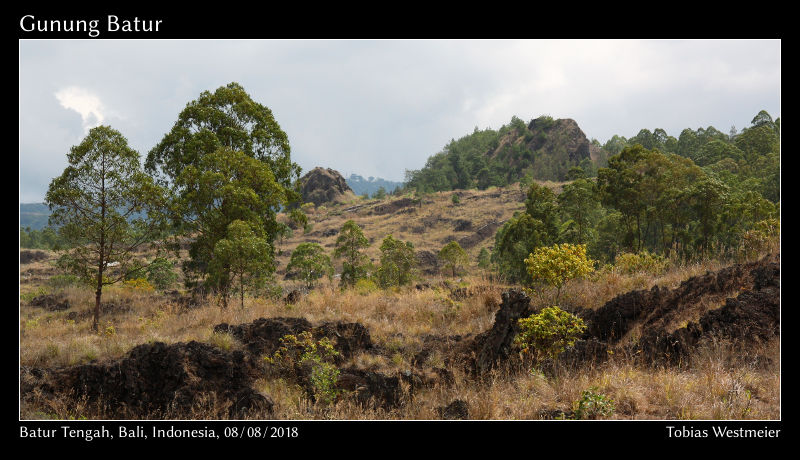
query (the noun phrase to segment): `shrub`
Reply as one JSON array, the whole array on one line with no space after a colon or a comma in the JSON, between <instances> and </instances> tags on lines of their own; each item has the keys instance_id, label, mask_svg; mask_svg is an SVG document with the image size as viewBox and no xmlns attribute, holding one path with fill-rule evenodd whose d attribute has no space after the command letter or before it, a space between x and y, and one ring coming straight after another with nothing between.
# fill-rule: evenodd
<instances>
[{"instance_id":1,"label":"shrub","mask_svg":"<svg viewBox=\"0 0 800 460\"><path fill-rule=\"evenodd\" d=\"M311 366L310 382L315 400L327 404L332 403L342 393L336 386L340 370L333 364L333 359L339 355L328 338L323 338L315 342L311 332L307 331L296 335L286 335L280 339L282 346L270 357L264 357L265 361L297 374L300 367L306 364Z\"/></svg>"},{"instance_id":2,"label":"shrub","mask_svg":"<svg viewBox=\"0 0 800 460\"><path fill-rule=\"evenodd\" d=\"M368 272L369 258L360 251L370 246L369 240L365 237L361 228L352 220L348 220L341 229L337 238L334 253L334 259L344 258L342 272L340 282L342 288L353 286L361 279L366 277Z\"/></svg>"},{"instance_id":3,"label":"shrub","mask_svg":"<svg viewBox=\"0 0 800 460\"><path fill-rule=\"evenodd\" d=\"M487 248L482 248L478 256L478 267L485 269L489 269L491 266L491 255Z\"/></svg>"},{"instance_id":4,"label":"shrub","mask_svg":"<svg viewBox=\"0 0 800 460\"><path fill-rule=\"evenodd\" d=\"M459 195L454 193L451 198L452 203L455 205L459 204L460 203L460 199Z\"/></svg>"},{"instance_id":5,"label":"shrub","mask_svg":"<svg viewBox=\"0 0 800 460\"><path fill-rule=\"evenodd\" d=\"M520 347L524 354L533 351L537 361L548 357L554 359L568 346L572 346L580 335L587 328L583 320L574 315L564 311L555 306L545 308L539 313L519 320L520 331L514 340L514 344Z\"/></svg>"},{"instance_id":6,"label":"shrub","mask_svg":"<svg viewBox=\"0 0 800 460\"><path fill-rule=\"evenodd\" d=\"M610 416L614 412L615 408L614 401L603 394L597 392L597 387L593 387L583 391L580 399L574 402L574 413L573 418L580 420L583 419L595 419L602 417Z\"/></svg>"},{"instance_id":7,"label":"shrub","mask_svg":"<svg viewBox=\"0 0 800 460\"><path fill-rule=\"evenodd\" d=\"M662 256L650 253L646 250L637 254L633 253L622 253L617 256L614 265L617 270L622 273L632 274L641 272L653 275L660 275L668 268L669 262Z\"/></svg>"},{"instance_id":8,"label":"shrub","mask_svg":"<svg viewBox=\"0 0 800 460\"><path fill-rule=\"evenodd\" d=\"M745 256L750 257L770 247L770 245L779 240L780 232L780 220L772 218L760 221L755 224L754 228L743 233L741 240L742 250Z\"/></svg>"},{"instance_id":9,"label":"shrub","mask_svg":"<svg viewBox=\"0 0 800 460\"><path fill-rule=\"evenodd\" d=\"M78 276L71 274L59 274L47 279L47 285L56 290L65 288L73 286L83 285L82 280Z\"/></svg>"},{"instance_id":10,"label":"shrub","mask_svg":"<svg viewBox=\"0 0 800 460\"><path fill-rule=\"evenodd\" d=\"M174 270L174 262L164 258L156 258L147 269L147 280L156 288L160 290L165 290L171 287L178 279L178 275Z\"/></svg>"},{"instance_id":11,"label":"shrub","mask_svg":"<svg viewBox=\"0 0 800 460\"><path fill-rule=\"evenodd\" d=\"M443 263L444 267L452 271L453 276L455 277L457 273L457 269L469 263L469 258L467 254L457 241L450 241L439 252L438 257Z\"/></svg>"},{"instance_id":12,"label":"shrub","mask_svg":"<svg viewBox=\"0 0 800 460\"><path fill-rule=\"evenodd\" d=\"M123 283L126 288L147 292L154 291L154 287L147 280L143 278L136 278L134 279L127 280Z\"/></svg>"},{"instance_id":13,"label":"shrub","mask_svg":"<svg viewBox=\"0 0 800 460\"><path fill-rule=\"evenodd\" d=\"M527 270L533 281L542 281L557 288L556 302L558 300L562 288L569 280L585 276L593 271L593 262L586 257L586 245L557 244L553 246L537 248L525 261Z\"/></svg>"},{"instance_id":14,"label":"shrub","mask_svg":"<svg viewBox=\"0 0 800 460\"><path fill-rule=\"evenodd\" d=\"M354 287L357 293L361 295L367 295L371 293L376 292L378 288L377 284L373 281L369 279L359 279L356 283Z\"/></svg>"},{"instance_id":15,"label":"shrub","mask_svg":"<svg viewBox=\"0 0 800 460\"><path fill-rule=\"evenodd\" d=\"M305 281L308 288L311 289L316 281L324 276L332 277L333 273L333 267L329 256L325 252L323 247L317 243L306 243L299 244L292 254L286 270L290 272L297 272L301 280Z\"/></svg>"}]
</instances>

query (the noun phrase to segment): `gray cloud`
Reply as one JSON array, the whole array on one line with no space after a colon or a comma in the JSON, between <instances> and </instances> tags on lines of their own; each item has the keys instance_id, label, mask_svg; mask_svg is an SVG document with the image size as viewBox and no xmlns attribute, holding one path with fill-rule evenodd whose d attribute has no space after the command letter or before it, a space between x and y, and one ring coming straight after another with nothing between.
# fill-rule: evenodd
<instances>
[{"instance_id":1,"label":"gray cloud","mask_svg":"<svg viewBox=\"0 0 800 460\"><path fill-rule=\"evenodd\" d=\"M497 128L516 115L526 120L543 114L576 119L587 135L603 142L615 134L631 137L642 128L662 128L676 137L683 128L713 125L726 133L732 124L742 129L761 108L780 117L780 41L275 41L20 41L20 202L41 201L51 179L61 173L66 164L66 152L82 138L87 123L77 111L64 108L54 94L73 86L98 98L104 123L120 130L143 157L171 127L181 109L201 93L236 80L255 98L270 108L291 141L293 159L306 171L316 166L334 167L342 172L402 180L405 169L418 169L451 139L470 133L475 126Z\"/></svg>"}]
</instances>

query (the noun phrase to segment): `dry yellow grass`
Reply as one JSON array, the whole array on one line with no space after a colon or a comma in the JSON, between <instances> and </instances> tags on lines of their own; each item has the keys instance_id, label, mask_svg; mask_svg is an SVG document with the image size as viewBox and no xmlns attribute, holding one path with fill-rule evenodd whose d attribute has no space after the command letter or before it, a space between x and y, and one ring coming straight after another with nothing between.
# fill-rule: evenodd
<instances>
[{"instance_id":1,"label":"dry yellow grass","mask_svg":"<svg viewBox=\"0 0 800 460\"><path fill-rule=\"evenodd\" d=\"M243 310L235 303L223 311L212 298L194 309L184 309L162 294L117 286L104 289L103 300L130 308L102 316L100 333L91 332L91 315L69 317L70 313L88 311L95 303L91 288L73 287L52 288L46 281L58 273L49 260L20 266L20 365L35 367L57 367L122 357L135 345L157 341L172 343L197 340L228 350L242 346L228 334L214 334L214 324L244 324L259 318L302 317L315 324L327 321L359 322L366 327L375 343L391 352L385 355L357 354L345 365L392 374L407 370L427 335L449 336L481 333L491 327L504 285L476 266L477 253L494 242L488 238L469 250L472 262L467 274L458 280L441 274L425 280L435 288L418 290L412 286L360 294L354 290L339 291L336 280L323 282L293 306L276 299L246 297ZM453 368L455 383L422 389L407 398L408 403L392 410L366 409L347 399L328 407L312 404L301 389L285 380L256 380L255 388L275 401L276 419L438 419L437 409L459 398L467 402L472 419L537 419L572 410L582 391L591 388L615 401L613 419L775 419L780 417L780 342L776 340L753 352L770 359L761 367L733 365L731 344L720 343L698 351L691 362L675 368L637 366L629 357L618 355L605 364L576 369L560 368L554 373L496 371L488 381L476 381ZM375 262L379 257L378 245L386 233L413 242L417 249L438 252L447 236L461 237L471 232L453 232L454 219L473 221L473 230L490 219L503 221L524 207L518 188L460 192L461 205L451 203L452 192L429 195L423 207L404 214L370 215L367 207L349 213L343 210L363 201L315 209L309 216L314 229L306 236L300 230L281 244L280 269L286 266L291 250L303 241L317 240L331 253L337 235L321 236L325 230L340 229L347 219L355 219L373 243L367 252ZM596 309L615 296L633 289L648 289L655 285L674 288L687 278L722 268L726 264L713 260L686 266L673 266L660 276L607 272L568 284L560 296L565 304ZM23 406L22 418L103 418L103 407L69 399L43 400ZM53 312L27 304L31 297L41 292L58 292L71 302L70 310ZM454 286L487 287L478 294L456 301L440 283L447 280ZM225 406L211 399L191 416L195 418L224 418ZM547 290L534 296L534 302L549 303L554 293ZM434 352L425 363L430 366L443 366L443 357ZM414 231L425 219L433 223L422 234ZM300 286L277 276L286 290ZM158 419L170 414L144 414ZM722 296L709 302L725 302ZM720 305L703 305L706 310ZM697 318L681 317L680 322Z\"/></svg>"}]
</instances>

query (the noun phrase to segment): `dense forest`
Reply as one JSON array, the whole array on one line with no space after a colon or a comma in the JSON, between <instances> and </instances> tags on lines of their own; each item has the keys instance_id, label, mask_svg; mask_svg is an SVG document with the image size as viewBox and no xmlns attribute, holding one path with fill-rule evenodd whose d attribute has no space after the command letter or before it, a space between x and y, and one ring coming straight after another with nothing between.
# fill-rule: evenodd
<instances>
[{"instance_id":1,"label":"dense forest","mask_svg":"<svg viewBox=\"0 0 800 460\"><path fill-rule=\"evenodd\" d=\"M640 257L691 260L707 256L734 257L759 249L759 245L779 233L780 179L780 119L774 120L762 110L752 121L751 126L738 132L734 129L727 135L713 128L683 131L678 139L667 135L663 130L643 130L630 140L616 135L602 147L611 153L606 166L599 168L594 179L589 171L574 166L569 172L570 181L558 196L548 188L532 183L527 190L526 210L509 221L498 231L491 259L503 273L513 280L521 281L527 276L522 260L537 247L563 242L586 244L593 258L611 263L619 254L634 254Z\"/></svg>"},{"instance_id":2,"label":"dense forest","mask_svg":"<svg viewBox=\"0 0 800 460\"><path fill-rule=\"evenodd\" d=\"M578 166L588 171L594 171L596 162L604 165L605 157L597 141L589 142L573 120L555 120L547 115L532 120L527 126L520 118L514 116L510 123L497 130L488 129L480 130L476 127L473 133L448 143L442 151L429 158L423 169L406 171L406 188L427 192L474 188L485 189L491 186L503 186L517 182L527 176L540 180L566 181L570 167Z\"/></svg>"},{"instance_id":3,"label":"dense forest","mask_svg":"<svg viewBox=\"0 0 800 460\"><path fill-rule=\"evenodd\" d=\"M515 115L510 122L497 130L475 128L473 133L449 142L442 151L430 157L423 169L406 171L407 188L427 192L475 188L484 189L490 186L503 186L517 182L527 177L538 180L564 181L572 179L570 169L578 165L589 178L597 175L597 169L606 166L608 157L618 154L625 148L638 144L649 150L655 149L664 154L673 154L686 158L729 185L744 181L742 187L756 191L775 204L779 199L779 151L780 119L773 120L766 111L762 111L751 121L753 125L738 132L733 126L727 135L713 127L683 130L677 138L670 136L662 129L643 129L630 139L616 134L603 145L595 139L588 141L572 120L554 120L548 116L541 116L526 124Z\"/></svg>"}]
</instances>

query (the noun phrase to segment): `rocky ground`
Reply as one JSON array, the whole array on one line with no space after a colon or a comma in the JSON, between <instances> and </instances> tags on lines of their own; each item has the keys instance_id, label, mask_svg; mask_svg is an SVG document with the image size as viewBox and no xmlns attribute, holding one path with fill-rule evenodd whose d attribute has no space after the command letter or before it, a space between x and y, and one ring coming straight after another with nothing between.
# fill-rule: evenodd
<instances>
[{"instance_id":1,"label":"rocky ground","mask_svg":"<svg viewBox=\"0 0 800 460\"><path fill-rule=\"evenodd\" d=\"M313 370L308 364L288 368L271 365L263 359L279 350L281 337L310 332L316 340L328 338L339 355L332 362L338 369L337 396L369 409L388 410L414 402L415 393L433 388L448 388L457 373L479 382L494 371L521 372L527 367L511 344L518 331L517 320L538 311L536 306L524 292L514 289L503 292L491 328L468 335L426 335L409 368L392 374L354 365L353 357L370 355L390 357L395 351L373 342L368 328L358 322L323 322L315 324L301 317L262 318L243 324L222 323L210 326L216 334L228 334L243 346L229 350L196 341L167 344L157 341L136 346L120 359L53 368L21 367L21 401L45 406L48 400L66 397L101 403L108 418L138 418L185 414L213 399L216 407L226 408L219 418L272 418L274 405L272 397L253 388L258 379L282 379L303 388L312 400L316 397ZM637 366L680 366L689 361L696 349L712 341L727 340L739 353L732 354L741 366L775 366L770 358L747 352L758 345L780 337L780 255L774 255L756 262L734 265L685 280L675 289L660 287L623 293L597 309L567 308L585 320L588 329L574 347L559 357L559 365L575 369L604 362L613 356L628 355ZM457 400L436 410L443 419L469 418L469 407L465 401ZM48 294L31 299L32 306L57 311L70 308L66 300ZM482 294L482 288L450 288L449 297L459 299ZM443 358L434 366L428 358L435 353ZM126 305L107 304L108 312ZM419 284L417 290L431 289L431 285ZM542 365L545 372L556 363Z\"/></svg>"}]
</instances>

